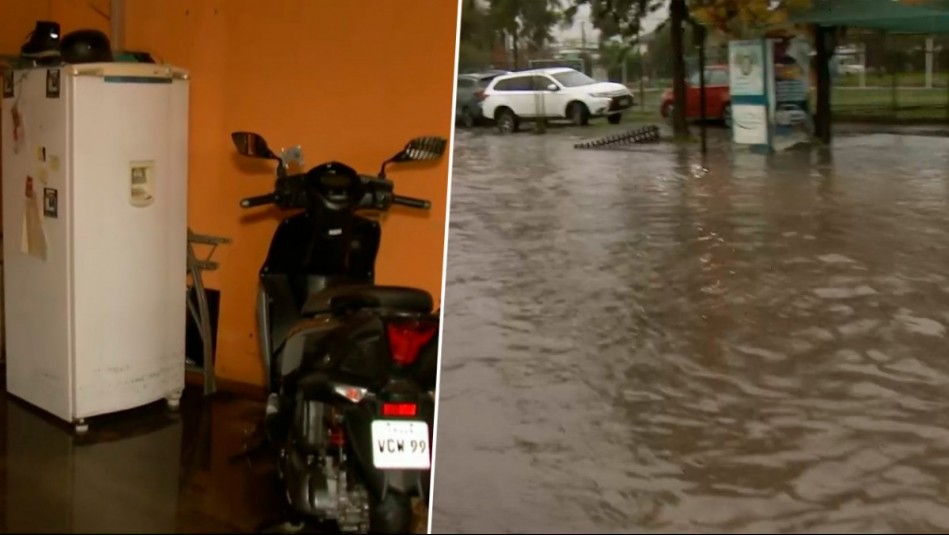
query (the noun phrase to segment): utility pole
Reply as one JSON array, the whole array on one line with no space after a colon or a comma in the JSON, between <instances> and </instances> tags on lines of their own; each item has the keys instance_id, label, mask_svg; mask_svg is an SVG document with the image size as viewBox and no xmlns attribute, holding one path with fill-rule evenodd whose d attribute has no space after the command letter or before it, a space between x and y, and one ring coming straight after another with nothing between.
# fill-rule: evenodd
<instances>
[{"instance_id":1,"label":"utility pole","mask_svg":"<svg viewBox=\"0 0 949 535\"><path fill-rule=\"evenodd\" d=\"M640 61L639 91L640 95L640 104L642 111L646 111L645 104L645 82L646 70L645 55L646 51L639 39L639 32L637 32L637 51L639 55Z\"/></svg>"},{"instance_id":2,"label":"utility pole","mask_svg":"<svg viewBox=\"0 0 949 535\"><path fill-rule=\"evenodd\" d=\"M125 24L125 0L111 0L110 5L110 40L114 50L123 50L126 45L124 28Z\"/></svg>"},{"instance_id":3,"label":"utility pole","mask_svg":"<svg viewBox=\"0 0 949 535\"><path fill-rule=\"evenodd\" d=\"M929 35L926 40L925 51L925 63L926 67L925 74L925 87L928 89L932 89L933 85L933 76L934 42L933 36Z\"/></svg>"},{"instance_id":4,"label":"utility pole","mask_svg":"<svg viewBox=\"0 0 949 535\"><path fill-rule=\"evenodd\" d=\"M816 137L823 143L828 145L831 141L832 130L831 125L831 84L829 68L829 61L833 54L833 50L830 35L835 30L818 25L813 25L813 31L815 36L817 73L816 80L816 98L815 129Z\"/></svg>"},{"instance_id":5,"label":"utility pole","mask_svg":"<svg viewBox=\"0 0 949 535\"><path fill-rule=\"evenodd\" d=\"M700 92L699 104L700 108L701 134L701 151L703 155L707 153L707 117L706 110L707 102L706 89L705 66L706 60L705 56L706 52L705 45L706 36L705 27L700 24L693 25L694 33L698 42L699 62Z\"/></svg>"},{"instance_id":6,"label":"utility pole","mask_svg":"<svg viewBox=\"0 0 949 535\"><path fill-rule=\"evenodd\" d=\"M674 107L673 112L673 128L674 134L678 139L689 135L688 125L686 121L686 87L685 83L686 71L684 59L683 26L688 17L688 11L686 0L671 0L670 7L672 59Z\"/></svg>"}]
</instances>

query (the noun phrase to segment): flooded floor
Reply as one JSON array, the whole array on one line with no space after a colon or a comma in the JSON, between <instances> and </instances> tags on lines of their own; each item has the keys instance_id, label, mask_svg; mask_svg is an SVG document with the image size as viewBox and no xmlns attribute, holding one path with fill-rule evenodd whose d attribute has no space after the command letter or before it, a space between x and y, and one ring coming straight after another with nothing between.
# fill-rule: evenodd
<instances>
[{"instance_id":1,"label":"flooded floor","mask_svg":"<svg viewBox=\"0 0 949 535\"><path fill-rule=\"evenodd\" d=\"M272 457L267 451L239 457L264 408L261 402L221 392L209 398L202 397L200 388L188 387L177 412L169 411L163 401L136 409L89 419L90 429L86 435L74 436L71 426L5 393L0 391L0 532L25 533L258 533L287 520L284 496ZM414 533L426 533L427 512L422 504L415 504ZM305 527L303 533L339 533L335 523L314 523ZM0 384L6 380L0 372Z\"/></svg>"},{"instance_id":2,"label":"flooded floor","mask_svg":"<svg viewBox=\"0 0 949 535\"><path fill-rule=\"evenodd\" d=\"M194 533L255 532L264 526L282 521L282 502L273 467L263 456L235 461L230 459L243 449L245 431L252 429L262 410L262 404L222 393L206 401L197 389L187 389L178 412L168 411L163 401L142 408L90 419L90 431L84 436L73 435L71 426L5 393L0 394L0 522L0 531L19 533Z\"/></svg>"},{"instance_id":3,"label":"flooded floor","mask_svg":"<svg viewBox=\"0 0 949 535\"><path fill-rule=\"evenodd\" d=\"M732 152L719 139L704 162L695 147L684 149L665 143L616 152L575 150L576 129L540 135L459 132L455 143L433 522L433 532L910 532L949 531L949 141L942 137L883 135L837 136L832 152L793 152L771 157Z\"/></svg>"}]
</instances>

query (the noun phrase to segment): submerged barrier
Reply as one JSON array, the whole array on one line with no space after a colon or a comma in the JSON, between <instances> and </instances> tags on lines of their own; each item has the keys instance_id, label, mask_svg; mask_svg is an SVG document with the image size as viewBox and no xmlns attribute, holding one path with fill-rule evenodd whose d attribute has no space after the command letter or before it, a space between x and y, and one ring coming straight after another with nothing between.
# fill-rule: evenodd
<instances>
[{"instance_id":1,"label":"submerged barrier","mask_svg":"<svg viewBox=\"0 0 949 535\"><path fill-rule=\"evenodd\" d=\"M659 141L659 127L654 125L649 125L641 128L635 129L601 138L576 144L573 148L580 149L606 149L618 147L635 143L647 143Z\"/></svg>"}]
</instances>

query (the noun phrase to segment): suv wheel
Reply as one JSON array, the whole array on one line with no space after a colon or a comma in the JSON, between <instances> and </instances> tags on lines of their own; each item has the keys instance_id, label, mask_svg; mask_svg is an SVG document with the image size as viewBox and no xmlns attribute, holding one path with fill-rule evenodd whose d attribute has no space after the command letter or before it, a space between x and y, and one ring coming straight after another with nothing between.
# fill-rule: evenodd
<instances>
[{"instance_id":1,"label":"suv wheel","mask_svg":"<svg viewBox=\"0 0 949 535\"><path fill-rule=\"evenodd\" d=\"M476 122L474 116L471 111L468 107L463 107L461 114L461 123L463 127L468 128L473 128Z\"/></svg>"},{"instance_id":2,"label":"suv wheel","mask_svg":"<svg viewBox=\"0 0 949 535\"><path fill-rule=\"evenodd\" d=\"M513 111L507 108L503 108L496 113L496 122L499 131L504 134L517 132L519 125L518 117L513 113Z\"/></svg>"},{"instance_id":3,"label":"suv wheel","mask_svg":"<svg viewBox=\"0 0 949 535\"><path fill-rule=\"evenodd\" d=\"M588 124L589 120L589 111L583 103L579 102L572 102L568 109L568 116L570 117L571 121L574 126L584 126Z\"/></svg>"}]
</instances>

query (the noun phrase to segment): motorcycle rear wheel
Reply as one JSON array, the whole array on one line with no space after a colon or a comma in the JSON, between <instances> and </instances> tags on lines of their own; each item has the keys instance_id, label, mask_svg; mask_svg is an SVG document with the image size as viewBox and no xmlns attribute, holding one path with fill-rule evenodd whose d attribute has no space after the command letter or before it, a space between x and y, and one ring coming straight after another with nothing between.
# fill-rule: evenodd
<instances>
[{"instance_id":1,"label":"motorcycle rear wheel","mask_svg":"<svg viewBox=\"0 0 949 535\"><path fill-rule=\"evenodd\" d=\"M370 498L369 525L369 532L373 534L407 534L412 532L413 511L410 498L402 493L390 490L386 494L383 500Z\"/></svg>"}]
</instances>

